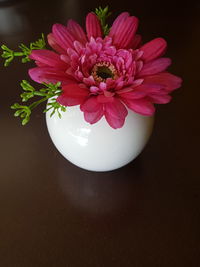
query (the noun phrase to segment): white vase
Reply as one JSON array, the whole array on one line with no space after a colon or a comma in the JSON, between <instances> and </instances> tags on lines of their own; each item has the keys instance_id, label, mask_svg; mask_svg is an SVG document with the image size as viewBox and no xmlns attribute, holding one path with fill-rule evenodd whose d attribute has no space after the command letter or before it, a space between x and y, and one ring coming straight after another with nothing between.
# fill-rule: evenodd
<instances>
[{"instance_id":1,"label":"white vase","mask_svg":"<svg viewBox=\"0 0 200 267\"><path fill-rule=\"evenodd\" d=\"M79 106L75 106L67 108L66 112L63 112L60 119L56 113L50 118L51 111L46 113L46 120L49 133L54 144L60 153L68 160L79 167L92 171L110 171L122 167L130 162L138 156L146 144L152 132L154 118L139 115L129 110L124 126L119 129L114 129L109 126L104 117L95 124L91 125L84 120L83 114L80 110Z\"/></svg>"}]
</instances>

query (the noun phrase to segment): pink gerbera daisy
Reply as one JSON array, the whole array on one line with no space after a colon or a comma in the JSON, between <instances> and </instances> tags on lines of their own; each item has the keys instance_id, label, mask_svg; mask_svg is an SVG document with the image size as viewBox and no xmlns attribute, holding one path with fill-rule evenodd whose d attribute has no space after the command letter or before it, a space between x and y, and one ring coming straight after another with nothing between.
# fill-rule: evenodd
<instances>
[{"instance_id":1,"label":"pink gerbera daisy","mask_svg":"<svg viewBox=\"0 0 200 267\"><path fill-rule=\"evenodd\" d=\"M59 24L54 24L52 30L48 37L49 45L56 51L42 50L33 50L29 58L36 60L37 67L29 70L29 74L34 81L39 82L56 82L60 81L62 86L62 94L56 99L60 104L66 106L70 106L79 105L86 121L92 124L97 122L104 116L111 127L116 129L122 127L128 113L127 108L142 115L149 116L153 115L155 110L154 104L163 104L168 103L171 99L170 93L181 86L181 79L165 71L171 63L171 59L162 57L166 50L167 44L165 40L161 38L157 38L141 46L141 36L136 34L138 23L138 19L126 12L119 15L114 22L108 35L104 37L102 31L101 24L97 16L93 13L89 13L86 18L86 34L79 24L72 20L69 20L66 26Z\"/></svg>"}]
</instances>

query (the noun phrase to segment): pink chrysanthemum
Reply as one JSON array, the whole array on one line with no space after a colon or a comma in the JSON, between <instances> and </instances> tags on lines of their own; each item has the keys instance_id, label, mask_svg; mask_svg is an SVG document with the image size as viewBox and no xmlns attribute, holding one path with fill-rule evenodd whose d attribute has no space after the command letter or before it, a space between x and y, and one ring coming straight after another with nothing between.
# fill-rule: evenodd
<instances>
[{"instance_id":1,"label":"pink chrysanthemum","mask_svg":"<svg viewBox=\"0 0 200 267\"><path fill-rule=\"evenodd\" d=\"M141 46L141 37L136 32L138 25L138 19L125 12L116 18L107 36L103 38L100 22L97 16L93 13L89 13L86 18L86 34L78 23L70 19L66 26L59 24L54 24L52 30L48 37L49 44L56 52L45 50L35 50L31 53L30 58L34 59L38 67L29 70L29 74L34 81L39 82L61 82L63 93L56 99L60 104L66 106L80 105L80 109L84 112L84 117L86 121L92 124L97 122L104 116L111 127L116 129L122 127L128 112L127 107L137 113L147 116L153 115L155 110L154 103L159 104L163 104L168 103L171 99L170 93L181 85L181 79L165 71L171 63L171 59L162 57L166 49L167 45L165 40L161 38L157 38Z\"/></svg>"}]
</instances>

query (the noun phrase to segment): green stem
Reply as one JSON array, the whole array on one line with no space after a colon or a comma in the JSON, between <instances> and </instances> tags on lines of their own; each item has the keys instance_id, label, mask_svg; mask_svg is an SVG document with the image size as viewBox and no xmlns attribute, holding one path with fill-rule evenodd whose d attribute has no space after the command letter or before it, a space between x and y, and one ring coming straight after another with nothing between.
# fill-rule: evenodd
<instances>
[{"instance_id":1,"label":"green stem","mask_svg":"<svg viewBox=\"0 0 200 267\"><path fill-rule=\"evenodd\" d=\"M47 101L49 97L48 98L47 96L43 98L36 102L33 103L28 107L32 110L36 107L43 102Z\"/></svg>"},{"instance_id":2,"label":"green stem","mask_svg":"<svg viewBox=\"0 0 200 267\"><path fill-rule=\"evenodd\" d=\"M41 92L37 91L35 91L33 92L35 96L46 96L48 95Z\"/></svg>"},{"instance_id":3,"label":"green stem","mask_svg":"<svg viewBox=\"0 0 200 267\"><path fill-rule=\"evenodd\" d=\"M24 53L22 52L14 52L13 55L16 56L24 56Z\"/></svg>"}]
</instances>

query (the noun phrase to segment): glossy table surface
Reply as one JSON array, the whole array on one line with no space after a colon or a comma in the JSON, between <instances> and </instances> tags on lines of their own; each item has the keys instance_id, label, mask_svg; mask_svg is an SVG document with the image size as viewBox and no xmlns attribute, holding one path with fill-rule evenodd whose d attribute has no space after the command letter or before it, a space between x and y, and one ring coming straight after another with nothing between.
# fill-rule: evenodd
<instances>
[{"instance_id":1,"label":"glossy table surface","mask_svg":"<svg viewBox=\"0 0 200 267\"><path fill-rule=\"evenodd\" d=\"M173 63L169 71L183 78L184 82L182 88L173 93L173 101L167 105L158 106L153 134L146 148L136 160L124 167L115 171L102 173L86 171L71 164L60 155L50 140L42 111L44 106L34 112L30 122L27 126L22 127L19 120L15 118L9 106L19 100L20 89L19 80L28 79L27 70L33 63L22 64L17 60L5 69L1 59L0 149L0 263L1 267L128 267L178 267L200 267L200 165L199 161L200 141L199 111L200 95L199 80L200 15L200 6L199 1L136 1L125 0L121 3L108 1L113 13L111 20L122 11L126 10L140 18L139 32L143 35L144 42L160 36L165 37L168 42L167 56L172 57ZM45 1L27 1L0 2L0 42L15 50L20 42L27 44L37 39L42 32L49 33L54 22L65 23L67 19L73 18L83 25L85 15L99 5L105 6L107 1L71 0Z\"/></svg>"}]
</instances>

